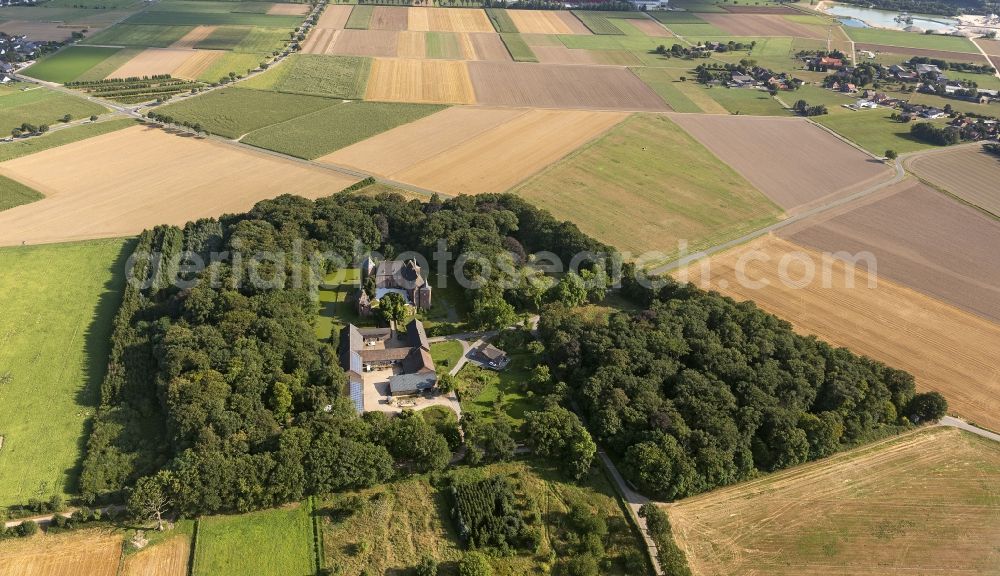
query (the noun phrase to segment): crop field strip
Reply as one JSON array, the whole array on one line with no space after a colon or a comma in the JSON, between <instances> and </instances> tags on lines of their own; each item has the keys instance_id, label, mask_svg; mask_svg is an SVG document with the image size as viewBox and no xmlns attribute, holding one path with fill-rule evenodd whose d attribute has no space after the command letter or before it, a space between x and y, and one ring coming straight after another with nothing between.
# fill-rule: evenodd
<instances>
[{"instance_id":1,"label":"crop field strip","mask_svg":"<svg viewBox=\"0 0 1000 576\"><path fill-rule=\"evenodd\" d=\"M867 251L876 256L879 277L889 279L994 322L1000 322L1000 250L1000 221L911 179L908 179L864 199L793 224L781 230L778 236L820 251L859 253Z\"/></svg>"},{"instance_id":2,"label":"crop field strip","mask_svg":"<svg viewBox=\"0 0 1000 576\"><path fill-rule=\"evenodd\" d=\"M996 574L1000 561L991 545L1000 539L998 496L1000 453L997 443L956 429L931 427L688 499L667 507L674 534L694 574L728 573L823 576L848 573L893 576L942 573L980 575Z\"/></svg>"},{"instance_id":3,"label":"crop field strip","mask_svg":"<svg viewBox=\"0 0 1000 576\"><path fill-rule=\"evenodd\" d=\"M341 55L368 56L393 58L397 56L399 32L384 30L362 30L346 29L338 32L335 40L329 53Z\"/></svg>"},{"instance_id":4,"label":"crop field strip","mask_svg":"<svg viewBox=\"0 0 1000 576\"><path fill-rule=\"evenodd\" d=\"M83 40L80 44L85 45L149 47L157 47L166 48L178 41L192 31L196 27L192 25L145 25L119 24Z\"/></svg>"},{"instance_id":5,"label":"crop field strip","mask_svg":"<svg viewBox=\"0 0 1000 576\"><path fill-rule=\"evenodd\" d=\"M829 27L796 22L779 15L735 14L700 14L699 18L733 36L785 36L826 40L829 34Z\"/></svg>"},{"instance_id":6,"label":"crop field strip","mask_svg":"<svg viewBox=\"0 0 1000 576\"><path fill-rule=\"evenodd\" d=\"M18 538L5 541L2 545L4 558L0 565L0 576L68 576L82 574L89 576L117 576L122 548L122 538L120 534L103 530L81 530L55 535L43 535L30 538Z\"/></svg>"},{"instance_id":7,"label":"crop field strip","mask_svg":"<svg viewBox=\"0 0 1000 576\"><path fill-rule=\"evenodd\" d=\"M121 576L188 576L188 570L191 552L191 539L186 535L177 535L130 555L126 556Z\"/></svg>"},{"instance_id":8,"label":"crop field strip","mask_svg":"<svg viewBox=\"0 0 1000 576\"><path fill-rule=\"evenodd\" d=\"M373 30L380 30L403 31L408 30L408 19L409 9L405 7L381 6L374 6L367 28Z\"/></svg>"},{"instance_id":9,"label":"crop field strip","mask_svg":"<svg viewBox=\"0 0 1000 576\"><path fill-rule=\"evenodd\" d=\"M409 7L408 12L408 27L409 31L430 32L496 32L485 12L479 9L441 8L432 7L428 8L416 7Z\"/></svg>"},{"instance_id":10,"label":"crop field strip","mask_svg":"<svg viewBox=\"0 0 1000 576\"><path fill-rule=\"evenodd\" d=\"M356 179L322 168L310 166L218 142L174 135L157 128L137 126L42 152L0 164L0 173L37 190L47 197L43 200L0 212L0 246L47 243L84 239L134 235L146 228L165 223L181 225L190 220L246 210L258 201L288 192L284 182L295 182L296 194L311 198L328 195L353 183ZM161 168L165 162L181 162L186 170L165 172ZM104 166L101 171L85 169L96 165ZM220 178L227 182L226 188L218 188Z\"/></svg>"},{"instance_id":11,"label":"crop field strip","mask_svg":"<svg viewBox=\"0 0 1000 576\"><path fill-rule=\"evenodd\" d=\"M215 51L163 48L148 48L140 53L107 76L109 78L124 78L148 76L167 74L177 77L194 79L207 69L213 61L222 56L223 52Z\"/></svg>"},{"instance_id":12,"label":"crop field strip","mask_svg":"<svg viewBox=\"0 0 1000 576\"><path fill-rule=\"evenodd\" d=\"M189 32L168 47L179 49L193 49L200 43L213 34L217 30L218 26L196 26Z\"/></svg>"},{"instance_id":13,"label":"crop field strip","mask_svg":"<svg viewBox=\"0 0 1000 576\"><path fill-rule=\"evenodd\" d=\"M363 57L347 56L325 56L306 54L296 54L291 56L281 66L272 68L265 73L240 83L241 87L290 93L356 100L363 99L370 70L372 59Z\"/></svg>"},{"instance_id":14,"label":"crop field strip","mask_svg":"<svg viewBox=\"0 0 1000 576\"><path fill-rule=\"evenodd\" d=\"M703 288L718 291L739 301L752 300L760 307L792 323L798 333L814 335L836 346L842 346L913 374L919 391L936 390L945 395L953 412L978 424L995 430L1000 428L1000 380L996 378L995 351L1000 344L1000 325L925 295L884 277L878 277L876 287L869 289L869 275L863 263L855 269L852 286L846 264L803 245L770 235L692 265L685 273L674 273L679 279L690 281ZM808 273L804 260L809 259L815 266L816 279L808 283L799 282ZM821 284L820 265L828 266L830 282L826 285ZM737 274L737 264L745 258L741 274L751 282L741 281ZM785 274L780 273L783 258L788 262ZM758 281L767 283L758 287Z\"/></svg>"},{"instance_id":15,"label":"crop field strip","mask_svg":"<svg viewBox=\"0 0 1000 576\"><path fill-rule=\"evenodd\" d=\"M310 515L305 506L293 505L274 509L229 516L212 516L201 519L195 555L193 576L242 576L248 574L263 576L282 576L290 574L310 574L315 572L312 531Z\"/></svg>"},{"instance_id":16,"label":"crop field strip","mask_svg":"<svg viewBox=\"0 0 1000 576\"><path fill-rule=\"evenodd\" d=\"M109 111L101 105L50 89L32 85L29 90L16 90L12 87L8 88L0 88L0 132L10 135L12 129L19 127L25 122L36 125L47 124L54 125L68 113L73 119L104 114Z\"/></svg>"},{"instance_id":17,"label":"crop field strip","mask_svg":"<svg viewBox=\"0 0 1000 576\"><path fill-rule=\"evenodd\" d=\"M376 58L373 63L367 86L366 100L417 103L462 104L472 104L476 102L476 96L466 63L457 61L423 60L396 60Z\"/></svg>"},{"instance_id":18,"label":"crop field strip","mask_svg":"<svg viewBox=\"0 0 1000 576\"><path fill-rule=\"evenodd\" d=\"M967 146L925 154L906 160L907 168L921 178L971 204L979 207L995 216L1000 217L1000 158L983 150L981 146Z\"/></svg>"},{"instance_id":19,"label":"crop field strip","mask_svg":"<svg viewBox=\"0 0 1000 576\"><path fill-rule=\"evenodd\" d=\"M856 43L855 47L857 51L865 50L873 52L877 54L888 54L898 55L900 61L906 60L914 56L918 56L937 59L941 59L952 62L967 62L979 64L986 64L986 60L980 53L970 53L931 49L888 45L865 43Z\"/></svg>"},{"instance_id":20,"label":"crop field strip","mask_svg":"<svg viewBox=\"0 0 1000 576\"><path fill-rule=\"evenodd\" d=\"M535 10L505 10L505 14L512 21L517 32L539 34L577 34L588 35L592 33L584 24L569 11Z\"/></svg>"},{"instance_id":21,"label":"crop field strip","mask_svg":"<svg viewBox=\"0 0 1000 576\"><path fill-rule=\"evenodd\" d=\"M24 69L22 73L33 78L52 82L63 83L75 80L103 62L113 57L120 51L116 48L79 46L73 46L43 58L28 68Z\"/></svg>"},{"instance_id":22,"label":"crop field strip","mask_svg":"<svg viewBox=\"0 0 1000 576\"><path fill-rule=\"evenodd\" d=\"M716 155L743 175L768 197L791 215L860 191L878 182L890 179L894 173L889 167L803 119L739 116L676 115L673 119Z\"/></svg>"}]
</instances>

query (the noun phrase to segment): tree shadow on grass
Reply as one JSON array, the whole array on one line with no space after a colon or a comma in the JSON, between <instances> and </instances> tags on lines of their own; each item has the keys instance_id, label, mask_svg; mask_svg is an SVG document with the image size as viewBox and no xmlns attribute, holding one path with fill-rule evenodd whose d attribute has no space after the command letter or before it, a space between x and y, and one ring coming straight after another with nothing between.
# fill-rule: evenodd
<instances>
[{"instance_id":1,"label":"tree shadow on grass","mask_svg":"<svg viewBox=\"0 0 1000 576\"><path fill-rule=\"evenodd\" d=\"M83 433L77 438L78 457L73 466L66 471L67 477L66 492L79 493L80 489L79 482L86 451L87 443L93 428L94 413L100 402L100 391L108 366L110 343L114 318L121 304L126 276L126 262L134 249L136 241L132 239L123 243L119 252L106 270L112 275L106 283L98 299L93 318L85 333L85 372L83 385L78 389L75 399L76 403L89 409L92 414L85 420Z\"/></svg>"}]
</instances>

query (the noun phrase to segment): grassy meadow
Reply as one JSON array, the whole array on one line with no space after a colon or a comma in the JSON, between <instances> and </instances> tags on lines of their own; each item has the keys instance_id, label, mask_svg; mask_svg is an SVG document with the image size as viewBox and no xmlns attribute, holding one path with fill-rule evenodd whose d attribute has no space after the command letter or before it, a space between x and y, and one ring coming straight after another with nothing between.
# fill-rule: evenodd
<instances>
[{"instance_id":1,"label":"grassy meadow","mask_svg":"<svg viewBox=\"0 0 1000 576\"><path fill-rule=\"evenodd\" d=\"M515 438L519 436L518 430L524 422L524 417L527 412L542 409L541 397L537 397L521 388L529 381L534 364L530 362L532 358L529 354L510 352L510 362L505 370L499 372L482 368L468 362L457 375L461 402L463 412L479 415L488 421L502 414L512 424Z\"/></svg>"},{"instance_id":2,"label":"grassy meadow","mask_svg":"<svg viewBox=\"0 0 1000 576\"><path fill-rule=\"evenodd\" d=\"M0 175L0 211L15 207L42 199L44 196L38 192L16 181Z\"/></svg>"},{"instance_id":3,"label":"grassy meadow","mask_svg":"<svg viewBox=\"0 0 1000 576\"><path fill-rule=\"evenodd\" d=\"M294 505L281 508L230 516L213 516L203 518L199 524L192 576L240 576L251 574L258 576L304 576L314 574L316 570L314 557L311 516L305 505Z\"/></svg>"},{"instance_id":4,"label":"grassy meadow","mask_svg":"<svg viewBox=\"0 0 1000 576\"><path fill-rule=\"evenodd\" d=\"M0 436L4 437L0 458L0 506L24 503L30 498L73 492L88 423L98 402L98 389L105 372L112 319L117 309L124 280L123 268L127 241L116 239L56 245L0 248L0 385Z\"/></svg>"},{"instance_id":5,"label":"grassy meadow","mask_svg":"<svg viewBox=\"0 0 1000 576\"><path fill-rule=\"evenodd\" d=\"M98 115L108 112L106 108L92 102L49 89L29 84L18 84L0 89L0 134L9 135L12 129L20 126L25 122L38 126L43 124L56 125L67 113L74 119L87 118L92 115Z\"/></svg>"},{"instance_id":6,"label":"grassy meadow","mask_svg":"<svg viewBox=\"0 0 1000 576\"><path fill-rule=\"evenodd\" d=\"M181 38L193 29L193 25L184 26L170 25L138 25L126 23L116 25L100 32L82 41L81 44L88 44L108 46L167 47Z\"/></svg>"},{"instance_id":7,"label":"grassy meadow","mask_svg":"<svg viewBox=\"0 0 1000 576\"><path fill-rule=\"evenodd\" d=\"M116 48L90 46L72 46L43 58L23 71L25 75L42 80L64 84L76 79L120 50Z\"/></svg>"},{"instance_id":8,"label":"grassy meadow","mask_svg":"<svg viewBox=\"0 0 1000 576\"><path fill-rule=\"evenodd\" d=\"M913 48L948 51L964 53L978 53L977 49L969 39L963 37L934 34L921 34L885 29L844 27L845 31L852 40L859 43L876 44Z\"/></svg>"},{"instance_id":9,"label":"grassy meadow","mask_svg":"<svg viewBox=\"0 0 1000 576\"><path fill-rule=\"evenodd\" d=\"M450 371L458 362L463 357L463 347L458 341L451 340L447 341L432 343L430 349L431 356L440 372L445 372Z\"/></svg>"}]
</instances>

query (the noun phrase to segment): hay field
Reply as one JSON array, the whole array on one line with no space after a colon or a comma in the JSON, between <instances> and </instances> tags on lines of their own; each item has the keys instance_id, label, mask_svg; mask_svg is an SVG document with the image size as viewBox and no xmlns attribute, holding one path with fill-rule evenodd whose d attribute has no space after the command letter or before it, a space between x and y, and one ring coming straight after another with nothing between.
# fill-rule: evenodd
<instances>
[{"instance_id":1,"label":"hay field","mask_svg":"<svg viewBox=\"0 0 1000 576\"><path fill-rule=\"evenodd\" d=\"M776 203L791 214L858 192L880 181L889 179L894 173L891 168L803 119L721 115L675 115L674 120L716 155L739 172Z\"/></svg>"},{"instance_id":2,"label":"hay field","mask_svg":"<svg viewBox=\"0 0 1000 576\"><path fill-rule=\"evenodd\" d=\"M1000 216L1000 158L984 151L980 146L947 149L926 154L906 160L907 168L924 179L969 203L979 207L996 216Z\"/></svg>"},{"instance_id":3,"label":"hay field","mask_svg":"<svg viewBox=\"0 0 1000 576\"><path fill-rule=\"evenodd\" d=\"M137 126L49 150L0 164L0 173L23 183L46 195L45 199L0 213L0 245L36 244L82 239L133 235L158 224L182 225L190 220L246 210L258 201L289 192L312 198L328 195L353 183L354 179L329 171L211 141L173 135L156 128Z\"/></svg>"},{"instance_id":4,"label":"hay field","mask_svg":"<svg viewBox=\"0 0 1000 576\"><path fill-rule=\"evenodd\" d=\"M122 541L122 534L98 529L94 530L82 530L54 535L40 534L30 538L17 538L0 542L0 576L69 576L74 575L101 576L116 576L118 572Z\"/></svg>"},{"instance_id":5,"label":"hay field","mask_svg":"<svg viewBox=\"0 0 1000 576\"><path fill-rule=\"evenodd\" d=\"M194 49L196 45L208 38L219 27L213 25L195 26L190 32L189 32L168 47L178 49Z\"/></svg>"},{"instance_id":6,"label":"hay field","mask_svg":"<svg viewBox=\"0 0 1000 576\"><path fill-rule=\"evenodd\" d=\"M482 9L443 8L431 7L409 7L408 12L408 27L409 31L432 32L483 32L494 33L495 29Z\"/></svg>"},{"instance_id":7,"label":"hay field","mask_svg":"<svg viewBox=\"0 0 1000 576\"><path fill-rule=\"evenodd\" d=\"M506 12L514 23L519 32L529 34L565 34L588 35L593 34L584 24L569 11L533 10L507 10Z\"/></svg>"},{"instance_id":8,"label":"hay field","mask_svg":"<svg viewBox=\"0 0 1000 576\"><path fill-rule=\"evenodd\" d=\"M823 251L871 252L877 259L879 275L995 322L1000 321L1000 222L976 209L962 204L916 181L906 180L857 202L793 224L779 231L781 237Z\"/></svg>"},{"instance_id":9,"label":"hay field","mask_svg":"<svg viewBox=\"0 0 1000 576\"><path fill-rule=\"evenodd\" d=\"M761 308L792 323L797 332L814 335L835 346L842 346L915 375L918 390L937 390L949 400L950 411L988 428L1000 430L1000 375L995 364L995 351L1000 348L1000 325L941 302L883 277L878 278L876 288L869 288L869 275L863 263L857 267L852 286L845 262L827 258L808 247L773 236L768 236L695 264L674 276L708 289L716 290L739 301L752 300ZM815 281L806 283L807 260L815 264ZM783 257L786 261L788 282L783 282L780 268ZM830 280L825 287L822 281L825 264ZM766 282L767 286L758 286L755 282Z\"/></svg>"},{"instance_id":10,"label":"hay field","mask_svg":"<svg viewBox=\"0 0 1000 576\"><path fill-rule=\"evenodd\" d=\"M183 78L195 78L209 68L212 63L224 53L219 51L207 51L184 49L162 48L147 48L106 77L111 78L122 78L148 76L160 74L167 74Z\"/></svg>"},{"instance_id":11,"label":"hay field","mask_svg":"<svg viewBox=\"0 0 1000 576\"><path fill-rule=\"evenodd\" d=\"M638 111L643 110L668 110L663 100L628 69L603 66L598 67L490 62L470 62L468 66L477 101L483 105L502 106L518 106L544 108L583 108Z\"/></svg>"},{"instance_id":12,"label":"hay field","mask_svg":"<svg viewBox=\"0 0 1000 576\"><path fill-rule=\"evenodd\" d=\"M382 134L323 157L319 161L356 168L382 175L388 178L453 195L502 192L563 157L624 119L625 114L584 111L554 111L480 108L450 108L441 112Z\"/></svg>"},{"instance_id":13,"label":"hay field","mask_svg":"<svg viewBox=\"0 0 1000 576\"><path fill-rule=\"evenodd\" d=\"M826 40L828 36L828 27L804 24L787 19L781 15L753 14L705 14L697 15L701 19L733 36L753 37L758 36L786 36L804 38L812 38Z\"/></svg>"},{"instance_id":14,"label":"hay field","mask_svg":"<svg viewBox=\"0 0 1000 576\"><path fill-rule=\"evenodd\" d=\"M397 40L397 57L408 59L421 59L425 57L427 50L426 33L403 31L398 33Z\"/></svg>"},{"instance_id":15,"label":"hay field","mask_svg":"<svg viewBox=\"0 0 1000 576\"><path fill-rule=\"evenodd\" d=\"M367 86L366 100L418 103L470 104L475 103L476 98L469 72L465 62L436 60L393 60L376 58L372 66Z\"/></svg>"},{"instance_id":16,"label":"hay field","mask_svg":"<svg viewBox=\"0 0 1000 576\"><path fill-rule=\"evenodd\" d=\"M315 568L311 520L308 510L303 506L296 505L238 515L207 517L201 520L195 554L195 568L192 576L281 576L314 574Z\"/></svg>"},{"instance_id":17,"label":"hay field","mask_svg":"<svg viewBox=\"0 0 1000 576\"><path fill-rule=\"evenodd\" d=\"M943 574L996 575L1000 570L996 544L1000 539L1000 444L955 429L931 427L747 482L713 491L667 507L676 540L686 553L693 574L753 574L810 576L855 574L924 576Z\"/></svg>"},{"instance_id":18,"label":"hay field","mask_svg":"<svg viewBox=\"0 0 1000 576\"><path fill-rule=\"evenodd\" d=\"M198 50L173 71L171 75L176 78L189 79L193 80L198 78L203 74L225 53L221 51L211 50Z\"/></svg>"},{"instance_id":19,"label":"hay field","mask_svg":"<svg viewBox=\"0 0 1000 576\"><path fill-rule=\"evenodd\" d=\"M179 535L158 543L126 557L122 576L187 576L191 548L189 536Z\"/></svg>"}]
</instances>

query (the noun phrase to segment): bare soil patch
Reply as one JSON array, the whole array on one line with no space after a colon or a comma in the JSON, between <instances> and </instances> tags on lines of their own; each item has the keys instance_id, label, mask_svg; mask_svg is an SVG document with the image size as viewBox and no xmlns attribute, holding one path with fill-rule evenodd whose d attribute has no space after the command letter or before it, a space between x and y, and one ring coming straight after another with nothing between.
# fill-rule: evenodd
<instances>
[{"instance_id":1,"label":"bare soil patch","mask_svg":"<svg viewBox=\"0 0 1000 576\"><path fill-rule=\"evenodd\" d=\"M590 30L569 11L533 10L506 10L508 14L514 22L519 32L531 34L570 34L591 35Z\"/></svg>"},{"instance_id":2,"label":"bare soil patch","mask_svg":"<svg viewBox=\"0 0 1000 576\"><path fill-rule=\"evenodd\" d=\"M275 3L268 9L267 14L272 15L304 16L309 13L311 8L310 4L304 3Z\"/></svg>"},{"instance_id":3,"label":"bare soil patch","mask_svg":"<svg viewBox=\"0 0 1000 576\"><path fill-rule=\"evenodd\" d=\"M975 39L975 42L992 58L1000 58L1000 40Z\"/></svg>"},{"instance_id":4,"label":"bare soil patch","mask_svg":"<svg viewBox=\"0 0 1000 576\"><path fill-rule=\"evenodd\" d=\"M326 29L339 30L344 28L353 8L353 5L328 5L318 20L316 26L317 29Z\"/></svg>"},{"instance_id":5,"label":"bare soil patch","mask_svg":"<svg viewBox=\"0 0 1000 576\"><path fill-rule=\"evenodd\" d=\"M196 55L196 51L188 49L160 48L147 48L106 77L111 78L122 78L148 76L163 74L173 74L175 70L181 67L191 58Z\"/></svg>"},{"instance_id":6,"label":"bare soil patch","mask_svg":"<svg viewBox=\"0 0 1000 576\"><path fill-rule=\"evenodd\" d=\"M62 534L41 534L28 538L11 539L0 542L0 576L68 576L84 574L88 576L116 576L121 553L122 535L105 530L81 530Z\"/></svg>"},{"instance_id":7,"label":"bare soil patch","mask_svg":"<svg viewBox=\"0 0 1000 576\"><path fill-rule=\"evenodd\" d=\"M691 265L686 274L674 274L680 279L689 280L706 289L716 290L739 301L752 300L760 307L792 323L798 332L815 336L835 346L842 346L913 374L919 391L936 390L945 395L952 411L983 426L1000 430L1000 373L996 366L995 351L1000 348L1000 325L920 293L880 276L874 289L869 287L869 274L862 264L856 268L852 285L844 261L828 259L829 284L822 284L823 255L805 246L772 236L768 236L708 259L711 268L704 268L705 261ZM806 258L815 264L816 276L814 282L802 282L807 271ZM787 258L786 283L780 273L782 258ZM747 281L741 281L737 268Z\"/></svg>"},{"instance_id":8,"label":"bare soil patch","mask_svg":"<svg viewBox=\"0 0 1000 576\"><path fill-rule=\"evenodd\" d=\"M399 35L396 31L380 30L362 30L347 29L339 31L332 49L333 54L362 56L385 57L391 58L397 56L398 39Z\"/></svg>"},{"instance_id":9,"label":"bare soil patch","mask_svg":"<svg viewBox=\"0 0 1000 576\"><path fill-rule=\"evenodd\" d=\"M187 576L187 572L190 555L190 539L185 535L180 535L146 548L126 558L124 568L124 576Z\"/></svg>"},{"instance_id":10,"label":"bare soil patch","mask_svg":"<svg viewBox=\"0 0 1000 576\"><path fill-rule=\"evenodd\" d=\"M907 167L922 178L962 199L1000 217L1000 158L984 151L981 146L948 149L922 154L907 161Z\"/></svg>"},{"instance_id":11,"label":"bare soil patch","mask_svg":"<svg viewBox=\"0 0 1000 576\"><path fill-rule=\"evenodd\" d=\"M29 40L38 42L47 41L63 42L71 38L72 32L87 29L94 33L98 27L81 24L76 25L57 22L42 22L30 21L11 20L0 23L0 31L9 35L27 35Z\"/></svg>"},{"instance_id":12,"label":"bare soil patch","mask_svg":"<svg viewBox=\"0 0 1000 576\"><path fill-rule=\"evenodd\" d=\"M478 102L485 105L549 108L583 108L638 111L643 110L659 111L668 109L660 97L627 69L602 66L574 66L516 63L484 62L470 62L469 69Z\"/></svg>"},{"instance_id":13,"label":"bare soil patch","mask_svg":"<svg viewBox=\"0 0 1000 576\"><path fill-rule=\"evenodd\" d=\"M197 26L175 42L168 47L175 49L194 49L197 44L203 41L211 35L219 26L204 25L202 26Z\"/></svg>"},{"instance_id":14,"label":"bare soil patch","mask_svg":"<svg viewBox=\"0 0 1000 576\"><path fill-rule=\"evenodd\" d=\"M648 37L671 37L674 35L659 22L651 19L632 19L628 22Z\"/></svg>"},{"instance_id":15,"label":"bare soil patch","mask_svg":"<svg viewBox=\"0 0 1000 576\"><path fill-rule=\"evenodd\" d=\"M808 38L826 39L828 35L827 28L819 26L812 26L791 21L786 19L779 15L757 14L744 13L740 14L710 13L698 14L698 17L715 26L735 36L786 36Z\"/></svg>"},{"instance_id":16,"label":"bare soil patch","mask_svg":"<svg viewBox=\"0 0 1000 576\"><path fill-rule=\"evenodd\" d=\"M302 52L306 54L333 54L334 47L340 34L342 33L343 29L321 28L317 27L311 32L302 46Z\"/></svg>"},{"instance_id":17,"label":"bare soil patch","mask_svg":"<svg viewBox=\"0 0 1000 576\"><path fill-rule=\"evenodd\" d=\"M975 53L966 53L938 50L918 48L903 47L891 45L886 45L862 43L856 43L855 48L859 51L864 50L879 53L888 53L906 56L920 56L954 62L972 62L982 64L987 64L986 60L981 54Z\"/></svg>"},{"instance_id":18,"label":"bare soil patch","mask_svg":"<svg viewBox=\"0 0 1000 576\"><path fill-rule=\"evenodd\" d=\"M716 155L739 172L776 203L791 214L855 193L892 176L892 169L806 120L798 118L788 118L683 114L671 117Z\"/></svg>"},{"instance_id":19,"label":"bare soil patch","mask_svg":"<svg viewBox=\"0 0 1000 576\"><path fill-rule=\"evenodd\" d=\"M1000 492L1000 445L950 427L921 430L682 501L667 508L676 540L686 552L693 574L755 574L809 576L855 574L877 574L885 576L948 574L995 575L1000 567L994 544L1000 539Z\"/></svg>"},{"instance_id":20,"label":"bare soil patch","mask_svg":"<svg viewBox=\"0 0 1000 576\"><path fill-rule=\"evenodd\" d=\"M443 8L429 7L410 7L408 16L409 30L413 31L434 32L496 32L483 10L477 9Z\"/></svg>"},{"instance_id":21,"label":"bare soil patch","mask_svg":"<svg viewBox=\"0 0 1000 576\"><path fill-rule=\"evenodd\" d=\"M329 195L353 183L354 179L331 171L214 141L174 135L157 128L137 126L16 159L0 164L0 173L32 187L45 195L46 199L0 212L0 245L34 244L133 235L158 224L181 225L191 220L248 210L256 202L288 192L313 198Z\"/></svg>"},{"instance_id":22,"label":"bare soil patch","mask_svg":"<svg viewBox=\"0 0 1000 576\"><path fill-rule=\"evenodd\" d=\"M477 60L490 61L503 61L507 62L511 61L511 57L506 47L498 34L490 33L469 33L468 37L473 46Z\"/></svg>"},{"instance_id":23,"label":"bare soil patch","mask_svg":"<svg viewBox=\"0 0 1000 576\"><path fill-rule=\"evenodd\" d=\"M465 62L459 61L429 60L392 60L379 58L374 61L367 86L366 99L370 100L421 103L470 104L475 103L475 95Z\"/></svg>"},{"instance_id":24,"label":"bare soil patch","mask_svg":"<svg viewBox=\"0 0 1000 576\"><path fill-rule=\"evenodd\" d=\"M862 200L794 224L781 230L780 236L821 251L846 251L852 254L868 251L877 258L879 276L892 280L995 322L1000 322L1000 234L1000 222L976 209L965 205L914 180L906 180Z\"/></svg>"},{"instance_id":25,"label":"bare soil patch","mask_svg":"<svg viewBox=\"0 0 1000 576\"><path fill-rule=\"evenodd\" d=\"M407 30L408 14L408 8L404 7L380 6L376 6L373 10L372 17L369 25L369 29L374 30L387 30L398 31Z\"/></svg>"},{"instance_id":26,"label":"bare soil patch","mask_svg":"<svg viewBox=\"0 0 1000 576\"><path fill-rule=\"evenodd\" d=\"M220 57L227 52L222 51L200 50L195 52L172 72L172 76L185 79L197 79Z\"/></svg>"}]
</instances>

